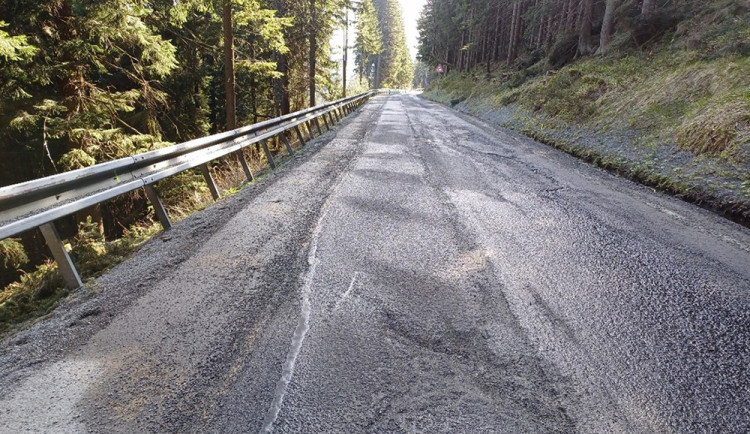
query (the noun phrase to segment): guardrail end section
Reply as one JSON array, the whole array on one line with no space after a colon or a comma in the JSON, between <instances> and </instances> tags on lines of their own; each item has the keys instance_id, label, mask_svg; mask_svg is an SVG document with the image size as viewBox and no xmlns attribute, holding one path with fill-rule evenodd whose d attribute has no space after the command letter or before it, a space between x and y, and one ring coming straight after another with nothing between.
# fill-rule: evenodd
<instances>
[{"instance_id":1,"label":"guardrail end section","mask_svg":"<svg viewBox=\"0 0 750 434\"><path fill-rule=\"evenodd\" d=\"M66 284L69 289L77 289L83 285L80 277L68 253L65 249L63 242L59 235L53 222L49 222L39 227L47 245L55 260Z\"/></svg>"}]
</instances>

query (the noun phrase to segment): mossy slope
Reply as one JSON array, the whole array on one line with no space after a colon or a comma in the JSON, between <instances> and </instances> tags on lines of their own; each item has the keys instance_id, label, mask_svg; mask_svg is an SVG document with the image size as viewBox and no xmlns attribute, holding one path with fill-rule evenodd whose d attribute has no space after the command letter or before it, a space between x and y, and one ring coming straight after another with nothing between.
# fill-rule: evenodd
<instances>
[{"instance_id":1,"label":"mossy slope","mask_svg":"<svg viewBox=\"0 0 750 434\"><path fill-rule=\"evenodd\" d=\"M453 74L436 83L424 93L425 97L457 108L503 127L512 128L592 162L645 183L682 196L747 224L750 219L750 50L742 47L750 47L750 22L746 13L723 26L720 33L710 26L702 32L711 35L699 48L689 50L681 37L673 35L647 50L633 50L579 60L558 70L552 70L543 61L523 71L499 69L489 77L480 74Z\"/></svg>"}]
</instances>

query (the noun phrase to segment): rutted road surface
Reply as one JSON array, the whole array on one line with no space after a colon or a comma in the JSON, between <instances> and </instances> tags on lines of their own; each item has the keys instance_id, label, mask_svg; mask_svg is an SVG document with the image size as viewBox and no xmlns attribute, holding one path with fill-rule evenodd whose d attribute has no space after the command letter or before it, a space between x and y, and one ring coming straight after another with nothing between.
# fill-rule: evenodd
<instances>
[{"instance_id":1,"label":"rutted road surface","mask_svg":"<svg viewBox=\"0 0 750 434\"><path fill-rule=\"evenodd\" d=\"M270 178L180 223L44 320L4 341L0 347L0 431L103 432L593 432L746 432L750 430L750 231L713 214L610 175L520 136L500 131L413 96L378 97Z\"/></svg>"}]
</instances>

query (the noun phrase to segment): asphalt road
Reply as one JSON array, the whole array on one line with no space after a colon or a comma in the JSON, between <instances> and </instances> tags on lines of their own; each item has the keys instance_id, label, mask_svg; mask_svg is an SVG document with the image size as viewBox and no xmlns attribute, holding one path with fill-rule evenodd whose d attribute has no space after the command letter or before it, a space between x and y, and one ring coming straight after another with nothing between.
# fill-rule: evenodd
<instances>
[{"instance_id":1,"label":"asphalt road","mask_svg":"<svg viewBox=\"0 0 750 434\"><path fill-rule=\"evenodd\" d=\"M706 211L613 176L517 134L501 131L410 94L376 98L269 178L185 220L66 303L56 313L0 343L0 432L377 432L557 433L750 432L750 231Z\"/></svg>"}]
</instances>

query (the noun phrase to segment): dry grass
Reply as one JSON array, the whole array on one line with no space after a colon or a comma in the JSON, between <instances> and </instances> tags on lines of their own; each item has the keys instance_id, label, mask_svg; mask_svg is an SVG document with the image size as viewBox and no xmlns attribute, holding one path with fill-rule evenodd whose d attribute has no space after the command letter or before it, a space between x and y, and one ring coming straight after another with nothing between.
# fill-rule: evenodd
<instances>
[{"instance_id":1,"label":"dry grass","mask_svg":"<svg viewBox=\"0 0 750 434\"><path fill-rule=\"evenodd\" d=\"M697 52L666 49L651 55L640 53L618 58L589 58L548 74L532 78L517 87L501 82L476 81L468 75L449 77L442 82L439 90L434 88L426 93L429 98L445 103L454 100L472 98L483 105L498 106L514 104L539 112L562 124L573 122L601 130L634 129L640 131L645 143L655 145L678 143L681 148L699 154L721 154L724 150L749 147L747 122L750 110L750 58L733 54L722 57L708 58ZM745 152L722 154L728 158Z\"/></svg>"},{"instance_id":2,"label":"dry grass","mask_svg":"<svg viewBox=\"0 0 750 434\"><path fill-rule=\"evenodd\" d=\"M677 136L677 143L682 149L698 154L718 154L728 149L738 136L745 138L750 134L750 106L742 101L728 104L709 107L703 112L694 117L687 119L679 129Z\"/></svg>"}]
</instances>

